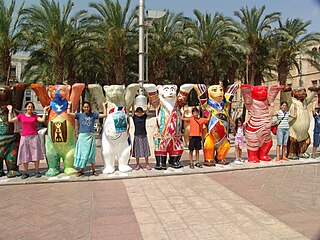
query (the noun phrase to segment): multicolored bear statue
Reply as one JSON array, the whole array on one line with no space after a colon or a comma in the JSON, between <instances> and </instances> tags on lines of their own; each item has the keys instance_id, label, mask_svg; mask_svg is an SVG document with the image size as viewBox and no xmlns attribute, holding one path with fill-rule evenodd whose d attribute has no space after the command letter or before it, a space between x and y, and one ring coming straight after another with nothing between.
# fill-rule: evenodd
<instances>
[{"instance_id":1,"label":"multicolored bear statue","mask_svg":"<svg viewBox=\"0 0 320 240\"><path fill-rule=\"evenodd\" d=\"M181 126L182 128L180 108L186 103L187 96L193 87L193 84L182 84L177 95L177 85L161 85L157 87L155 84L144 84L144 87L149 96L151 105L156 108L156 120L157 130L154 136L156 165L154 169L163 170L167 169L166 163L167 159L167 155L169 155L169 165L174 168L179 168L183 166L180 163L180 159L183 152L183 145L181 139Z\"/></svg>"},{"instance_id":2,"label":"multicolored bear statue","mask_svg":"<svg viewBox=\"0 0 320 240\"><path fill-rule=\"evenodd\" d=\"M205 137L204 142L204 159L205 157L204 166L214 166L216 159L218 164L222 164L225 165L230 163L226 158L230 148L230 144L228 138L228 131L229 127L228 120L228 115L227 110L229 105L233 98L233 94L235 93L238 88L238 84L234 84L229 87L225 93L221 85L213 85L209 87L207 93L205 84L196 84L195 88L198 94L200 102L205 111L205 115L210 117L208 125L208 132Z\"/></svg>"},{"instance_id":3,"label":"multicolored bear statue","mask_svg":"<svg viewBox=\"0 0 320 240\"><path fill-rule=\"evenodd\" d=\"M46 157L49 169L46 173L46 176L55 176L60 174L60 159L62 158L64 165L64 173L69 175L78 172L73 168L74 158L74 153L76 144L75 125L75 119L67 114L68 101L72 102L73 109L77 109L82 92L85 87L85 83L77 83L72 85L72 92L70 85L52 85L48 86L49 96L46 87L41 84L31 84L31 89L33 89L37 95L43 107L50 105L51 108L48 113L48 123L47 134L45 139L46 151Z\"/></svg>"},{"instance_id":4,"label":"multicolored bear statue","mask_svg":"<svg viewBox=\"0 0 320 240\"><path fill-rule=\"evenodd\" d=\"M5 175L3 164L4 159L7 167L7 177L12 178L16 176L20 176L19 170L17 164L17 154L19 146L20 134L14 132L14 124L8 122L8 112L7 105L12 105L15 110L21 110L23 101L24 93L27 85L21 84L17 84L11 87L9 86L0 86L0 102L1 106L0 111L0 177Z\"/></svg>"}]
</instances>

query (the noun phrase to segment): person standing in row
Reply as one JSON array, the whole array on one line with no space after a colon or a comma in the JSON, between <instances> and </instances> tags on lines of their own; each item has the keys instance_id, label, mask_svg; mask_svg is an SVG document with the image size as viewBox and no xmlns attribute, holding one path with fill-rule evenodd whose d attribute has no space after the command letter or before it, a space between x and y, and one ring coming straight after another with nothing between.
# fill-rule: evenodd
<instances>
[{"instance_id":1,"label":"person standing in row","mask_svg":"<svg viewBox=\"0 0 320 240\"><path fill-rule=\"evenodd\" d=\"M316 158L317 148L319 147L320 143L320 108L316 108L316 102L314 102L312 112L313 112L314 122L313 139L313 146L312 151L311 158Z\"/></svg>"},{"instance_id":2,"label":"person standing in row","mask_svg":"<svg viewBox=\"0 0 320 240\"><path fill-rule=\"evenodd\" d=\"M294 118L296 118L296 106L294 109L292 116L288 110L288 103L284 101L280 103L280 108L275 114L274 111L274 105L275 104L271 105L271 112L272 110L271 116L276 116L277 118L277 126L278 124L277 131L277 136L276 157L276 163L279 163L281 159L287 161L289 160L286 155L287 151L287 146L289 135L289 117ZM280 155L281 145L282 147L282 157L280 160Z\"/></svg>"},{"instance_id":3,"label":"person standing in row","mask_svg":"<svg viewBox=\"0 0 320 240\"><path fill-rule=\"evenodd\" d=\"M235 125L234 129L235 139L235 156L236 158L234 162L236 164L243 164L244 162L244 160L242 160L242 151L244 144L244 125L243 121L241 117L240 117L238 118L237 118L234 124Z\"/></svg>"},{"instance_id":4,"label":"person standing in row","mask_svg":"<svg viewBox=\"0 0 320 240\"><path fill-rule=\"evenodd\" d=\"M199 152L202 148L202 133L203 125L208 123L210 116L207 118L200 118L199 116L199 112L198 108L194 107L192 110L192 117L188 117L188 118L183 117L182 120L191 122L190 123L190 127L189 146L189 167L194 170L194 166L201 168L203 167L199 160ZM193 160L193 151L195 150L196 163L194 165Z\"/></svg>"},{"instance_id":5,"label":"person standing in row","mask_svg":"<svg viewBox=\"0 0 320 240\"><path fill-rule=\"evenodd\" d=\"M29 177L28 170L28 166L29 162L34 162L35 166L35 177L37 178L41 177L41 173L39 171L39 161L44 159L44 155L41 149L41 144L36 127L36 122L41 122L41 123L45 122L46 114L47 109L49 109L49 105L44 108L43 116L41 117L33 113L35 107L32 102L27 102L24 107L26 112L24 114L20 114L16 117L12 118L12 112L13 108L10 104L7 107L9 111L8 116L8 120L10 123L19 122L21 123L22 130L20 134L21 136L18 153L17 160L17 165L23 165L24 173L21 177L22 179L26 179Z\"/></svg>"},{"instance_id":6,"label":"person standing in row","mask_svg":"<svg viewBox=\"0 0 320 240\"><path fill-rule=\"evenodd\" d=\"M134 104L132 107L132 116L135 128L134 134L133 149L132 157L136 157L136 165L135 170L140 170L141 167L140 162L140 158L144 157L145 158L146 168L147 170L151 170L151 168L149 164L149 156L151 155L149 146L148 141L146 127L146 122L150 108L150 103L149 103L145 113L141 107L137 107L134 112Z\"/></svg>"},{"instance_id":7,"label":"person standing in row","mask_svg":"<svg viewBox=\"0 0 320 240\"><path fill-rule=\"evenodd\" d=\"M90 163L92 168L92 173L95 177L99 175L95 168L96 160L96 141L94 133L94 124L95 120L99 118L103 118L107 116L107 102L102 103L103 105L103 114L96 113L92 113L91 106L89 102L85 101L82 105L82 113L75 113L71 112L72 104L70 101L67 111L67 114L74 117L78 120L79 124L79 128L78 132L79 132L74 155L74 166L79 169L77 176L79 177L84 175L84 170L87 164Z\"/></svg>"}]
</instances>

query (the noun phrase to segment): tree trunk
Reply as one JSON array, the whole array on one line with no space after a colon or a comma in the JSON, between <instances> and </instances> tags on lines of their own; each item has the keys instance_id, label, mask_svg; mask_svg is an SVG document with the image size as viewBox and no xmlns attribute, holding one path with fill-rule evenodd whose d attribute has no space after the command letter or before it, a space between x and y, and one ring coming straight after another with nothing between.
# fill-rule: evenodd
<instances>
[{"instance_id":1,"label":"tree trunk","mask_svg":"<svg viewBox=\"0 0 320 240\"><path fill-rule=\"evenodd\" d=\"M287 77L289 73L289 69L285 63L280 63L277 68L278 76L278 81L280 85L286 85L286 83Z\"/></svg>"},{"instance_id":2,"label":"tree trunk","mask_svg":"<svg viewBox=\"0 0 320 240\"><path fill-rule=\"evenodd\" d=\"M206 55L204 55L203 58L203 65L202 70L203 68L203 73L204 79L203 77L204 83L207 86L211 85L210 84L210 57Z\"/></svg>"},{"instance_id":3,"label":"tree trunk","mask_svg":"<svg viewBox=\"0 0 320 240\"><path fill-rule=\"evenodd\" d=\"M9 72L11 64L11 57L9 51L5 51L4 54L2 54L0 61L0 83L1 85L5 85L9 76L8 77L8 73L10 75L10 70Z\"/></svg>"},{"instance_id":4,"label":"tree trunk","mask_svg":"<svg viewBox=\"0 0 320 240\"><path fill-rule=\"evenodd\" d=\"M55 68L55 76L56 84L63 84L64 76L64 58L62 56L58 56L56 57Z\"/></svg>"}]
</instances>

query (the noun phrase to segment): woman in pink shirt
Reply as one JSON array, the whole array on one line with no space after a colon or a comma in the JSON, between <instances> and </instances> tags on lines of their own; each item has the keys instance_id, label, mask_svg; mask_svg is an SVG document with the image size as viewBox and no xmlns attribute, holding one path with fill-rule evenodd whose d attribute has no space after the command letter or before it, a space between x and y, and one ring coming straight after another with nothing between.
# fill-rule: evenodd
<instances>
[{"instance_id":1,"label":"woman in pink shirt","mask_svg":"<svg viewBox=\"0 0 320 240\"><path fill-rule=\"evenodd\" d=\"M20 114L16 117L12 118L12 106L8 105L7 107L9 111L8 116L8 121L11 123L20 121L21 123L22 130L20 134L21 136L17 160L17 164L19 165L23 164L24 169L24 173L21 178L25 179L29 177L28 170L28 163L32 161L35 165L36 172L35 177L37 178L41 177L41 173L39 171L39 160L43 159L43 153L41 149L41 145L40 141L36 127L36 122L44 122L46 115L46 111L50 106L45 107L44 110L43 116L41 117L33 113L34 108L34 104L31 102L27 102L25 105L26 114Z\"/></svg>"}]
</instances>

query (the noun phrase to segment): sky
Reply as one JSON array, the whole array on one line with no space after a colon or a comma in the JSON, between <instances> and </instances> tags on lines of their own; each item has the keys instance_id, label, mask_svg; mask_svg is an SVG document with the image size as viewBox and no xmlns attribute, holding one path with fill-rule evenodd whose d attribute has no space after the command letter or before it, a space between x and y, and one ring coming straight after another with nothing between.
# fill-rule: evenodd
<instances>
[{"instance_id":1,"label":"sky","mask_svg":"<svg viewBox=\"0 0 320 240\"><path fill-rule=\"evenodd\" d=\"M312 20L311 26L308 29L309 32L320 32L320 0L145 0L145 9L158 10L169 10L172 12L183 12L187 17L194 18L193 10L197 9L204 13L206 12L214 14L216 12L223 13L225 16L232 17L237 20L233 13L243 7L248 6L249 9L255 6L259 8L263 5L267 6L264 13L267 14L274 12L281 12L282 14L281 18L284 20L288 18L300 18L304 20ZM83 9L89 10L88 3L91 2L101 2L104 0L73 0L75 4L74 12ZM26 5L38 4L40 0L25 0ZM130 5L134 6L139 4L139 0L132 0ZM59 0L62 4L67 2L67 0ZM126 0L119 0L123 6ZM22 0L16 0L17 4L23 2ZM10 0L5 0L6 4L12 1Z\"/></svg>"}]
</instances>

